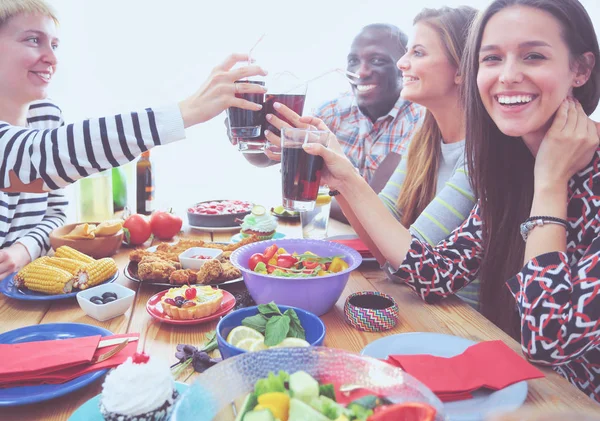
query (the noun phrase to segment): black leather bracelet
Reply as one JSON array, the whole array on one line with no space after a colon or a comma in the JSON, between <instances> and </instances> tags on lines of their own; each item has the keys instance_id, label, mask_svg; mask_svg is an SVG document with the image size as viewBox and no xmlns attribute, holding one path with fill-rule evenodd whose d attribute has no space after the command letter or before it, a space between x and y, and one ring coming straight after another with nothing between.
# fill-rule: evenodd
<instances>
[{"instance_id":1,"label":"black leather bracelet","mask_svg":"<svg viewBox=\"0 0 600 421\"><path fill-rule=\"evenodd\" d=\"M338 195L341 193L337 190L330 190L329 192L329 196L333 197Z\"/></svg>"},{"instance_id":2,"label":"black leather bracelet","mask_svg":"<svg viewBox=\"0 0 600 421\"><path fill-rule=\"evenodd\" d=\"M566 229L568 226L568 221L563 219L554 217L546 216L534 216L529 218L524 222L520 225L520 231L522 238L526 242L530 232L537 226L542 226L546 224L553 224L562 225Z\"/></svg>"}]
</instances>

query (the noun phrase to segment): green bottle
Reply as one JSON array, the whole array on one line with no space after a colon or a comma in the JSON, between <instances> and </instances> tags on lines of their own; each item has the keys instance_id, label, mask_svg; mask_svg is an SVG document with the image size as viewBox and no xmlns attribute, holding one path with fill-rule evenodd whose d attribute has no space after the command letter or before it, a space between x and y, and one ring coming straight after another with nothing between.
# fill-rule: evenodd
<instances>
[{"instance_id":1,"label":"green bottle","mask_svg":"<svg viewBox=\"0 0 600 421\"><path fill-rule=\"evenodd\" d=\"M121 167L117 167L112 169L112 176L113 198L114 211L118 211L123 210L127 203L127 193L126 176L124 171Z\"/></svg>"}]
</instances>

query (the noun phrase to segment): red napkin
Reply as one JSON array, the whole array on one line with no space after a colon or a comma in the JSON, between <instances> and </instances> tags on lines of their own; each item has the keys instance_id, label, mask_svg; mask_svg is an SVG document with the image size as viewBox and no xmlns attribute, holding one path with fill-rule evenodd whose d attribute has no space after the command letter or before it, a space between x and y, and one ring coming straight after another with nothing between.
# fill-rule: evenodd
<instances>
[{"instance_id":1,"label":"red napkin","mask_svg":"<svg viewBox=\"0 0 600 421\"><path fill-rule=\"evenodd\" d=\"M470 347L463 353L452 358L437 357L429 355L390 355L386 362L401 368L422 382L443 400L458 400L470 397L470 393L478 389L483 388L498 390L520 381L544 377L543 373L525 360L502 342L498 340L479 343Z\"/></svg>"},{"instance_id":2,"label":"red napkin","mask_svg":"<svg viewBox=\"0 0 600 421\"><path fill-rule=\"evenodd\" d=\"M334 239L330 240L330 241L345 245L357 251L363 257L373 257L372 253L360 238L356 238L352 239Z\"/></svg>"},{"instance_id":3,"label":"red napkin","mask_svg":"<svg viewBox=\"0 0 600 421\"><path fill-rule=\"evenodd\" d=\"M32 374L53 371L73 365L91 361L98 346L101 335L59 340L41 341L12 344L0 344L0 381L7 377L19 374Z\"/></svg>"},{"instance_id":4,"label":"red napkin","mask_svg":"<svg viewBox=\"0 0 600 421\"><path fill-rule=\"evenodd\" d=\"M85 374L99 370L118 366L137 351L137 342L131 342L122 350L111 358L100 363L90 364L92 358L99 356L108 352L118 345L97 349L100 336L87 337L52 341L34 342L27 343L31 347L32 353L21 356L21 370L14 370L9 374L4 375L5 371L0 371L0 388L30 385L49 384L57 384L64 383ZM132 334L123 334L101 338L108 339L137 336ZM94 337L95 345L92 353L89 357L89 346L91 342ZM9 366L0 353L0 367ZM84 344L84 348L74 348L73 344ZM78 355L81 350L85 355L85 359ZM45 361L36 353L45 355ZM76 341L76 339L88 339L81 341ZM61 342L68 342L62 345ZM71 353L63 352L67 350Z\"/></svg>"}]
</instances>

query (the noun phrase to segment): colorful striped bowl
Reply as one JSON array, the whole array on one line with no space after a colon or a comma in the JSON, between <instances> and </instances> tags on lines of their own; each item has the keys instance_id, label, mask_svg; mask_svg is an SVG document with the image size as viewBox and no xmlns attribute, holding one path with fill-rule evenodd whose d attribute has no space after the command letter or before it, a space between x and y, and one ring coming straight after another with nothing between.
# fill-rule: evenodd
<instances>
[{"instance_id":1,"label":"colorful striped bowl","mask_svg":"<svg viewBox=\"0 0 600 421\"><path fill-rule=\"evenodd\" d=\"M377 332L392 329L397 323L399 315L398 305L392 297L384 293L373 291L362 291L348 295L344 307L344 312L347 320L350 325L357 329L369 332Z\"/></svg>"}]
</instances>

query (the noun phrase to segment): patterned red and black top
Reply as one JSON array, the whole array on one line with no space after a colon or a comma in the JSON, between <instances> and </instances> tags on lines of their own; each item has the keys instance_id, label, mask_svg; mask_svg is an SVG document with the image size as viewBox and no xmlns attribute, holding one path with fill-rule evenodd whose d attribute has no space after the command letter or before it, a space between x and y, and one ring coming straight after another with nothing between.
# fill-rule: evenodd
<instances>
[{"instance_id":1,"label":"patterned red and black top","mask_svg":"<svg viewBox=\"0 0 600 421\"><path fill-rule=\"evenodd\" d=\"M600 402L600 175L600 147L591 164L572 178L569 183L567 252L553 252L538 256L528 262L519 273L507 281L507 285L516 300L521 317L522 350L532 362L549 365L596 401ZM396 273L427 302L435 302L454 293L476 278L483 254L481 223L478 206L475 206L467 220L436 246L432 247L413 237L407 256Z\"/></svg>"}]
</instances>

